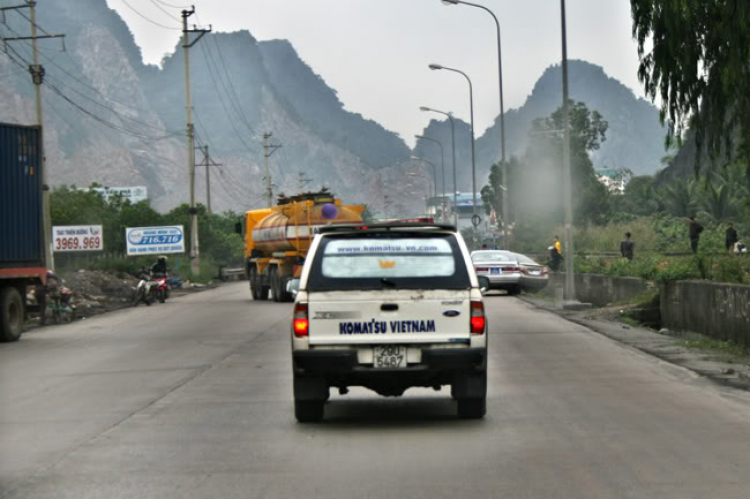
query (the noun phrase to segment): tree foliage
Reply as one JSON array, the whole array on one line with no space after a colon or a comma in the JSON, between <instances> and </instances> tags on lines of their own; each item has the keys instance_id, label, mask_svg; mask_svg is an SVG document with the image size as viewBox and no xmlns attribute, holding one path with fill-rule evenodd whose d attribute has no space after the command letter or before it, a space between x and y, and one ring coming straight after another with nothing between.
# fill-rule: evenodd
<instances>
[{"instance_id":1,"label":"tree foliage","mask_svg":"<svg viewBox=\"0 0 750 499\"><path fill-rule=\"evenodd\" d=\"M739 149L748 160L745 177L750 181L750 65L750 3L746 0L631 0L633 23L633 34L637 41L640 60L639 77L651 99L661 101L661 120L670 124L668 142L675 137L679 137L690 126L694 127L699 155L704 143L712 158ZM738 131L741 138L737 145L731 142Z\"/></svg>"},{"instance_id":2,"label":"tree foliage","mask_svg":"<svg viewBox=\"0 0 750 499\"><path fill-rule=\"evenodd\" d=\"M50 205L53 225L86 225L91 224L102 225L105 252L124 255L125 251L125 228L170 225L184 225L186 240L190 240L189 207L186 203L165 214L158 213L145 201L134 204L117 196L113 196L106 200L101 194L85 189L63 186L53 190L50 196ZM209 214L204 205L197 205L199 221L199 235L201 254L210 258L219 264L232 264L241 261L243 253L243 242L241 236L234 232L234 226L240 216L231 212L220 214Z\"/></svg>"}]
</instances>

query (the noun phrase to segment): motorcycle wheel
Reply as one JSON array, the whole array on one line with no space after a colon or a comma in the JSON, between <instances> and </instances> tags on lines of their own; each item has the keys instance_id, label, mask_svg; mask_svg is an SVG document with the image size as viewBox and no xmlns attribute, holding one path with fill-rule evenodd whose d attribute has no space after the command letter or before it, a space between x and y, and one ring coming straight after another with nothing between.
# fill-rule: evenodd
<instances>
[{"instance_id":1,"label":"motorcycle wheel","mask_svg":"<svg viewBox=\"0 0 750 499\"><path fill-rule=\"evenodd\" d=\"M160 291L157 292L157 295L159 303L165 303L166 299L166 294L165 292L160 290Z\"/></svg>"}]
</instances>

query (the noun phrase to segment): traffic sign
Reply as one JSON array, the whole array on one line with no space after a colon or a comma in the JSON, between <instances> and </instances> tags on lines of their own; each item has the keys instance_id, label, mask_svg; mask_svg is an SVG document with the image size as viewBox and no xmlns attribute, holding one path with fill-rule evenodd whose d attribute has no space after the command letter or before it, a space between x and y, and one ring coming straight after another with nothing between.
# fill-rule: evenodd
<instances>
[{"instance_id":1,"label":"traffic sign","mask_svg":"<svg viewBox=\"0 0 750 499\"><path fill-rule=\"evenodd\" d=\"M473 225L475 228L479 226L481 224L481 220L482 221L480 216L475 214L476 215L473 215L471 220Z\"/></svg>"}]
</instances>

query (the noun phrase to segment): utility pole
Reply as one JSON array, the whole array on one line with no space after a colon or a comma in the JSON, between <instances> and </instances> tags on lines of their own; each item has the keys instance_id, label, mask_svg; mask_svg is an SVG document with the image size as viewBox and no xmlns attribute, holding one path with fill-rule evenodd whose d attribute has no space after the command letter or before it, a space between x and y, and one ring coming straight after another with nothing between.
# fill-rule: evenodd
<instances>
[{"instance_id":1,"label":"utility pole","mask_svg":"<svg viewBox=\"0 0 750 499\"><path fill-rule=\"evenodd\" d=\"M273 136L271 132L267 132L263 134L264 164L264 174L266 197L268 207L273 207L273 195L272 182L270 173L268 160L276 150L282 147L281 145L271 145L268 143L268 139Z\"/></svg>"},{"instance_id":2,"label":"utility pole","mask_svg":"<svg viewBox=\"0 0 750 499\"><path fill-rule=\"evenodd\" d=\"M194 7L189 10L182 10L183 32L183 40L186 96L188 149L187 150L189 174L190 198L190 223L191 241L190 256L193 275L199 274L200 268L197 210L195 206L195 139L190 86L189 49L203 37L207 33L211 31L211 26L208 30L195 28L189 31L187 22L188 18L195 13ZM189 33L198 33L198 36L191 43Z\"/></svg>"},{"instance_id":3,"label":"utility pole","mask_svg":"<svg viewBox=\"0 0 750 499\"><path fill-rule=\"evenodd\" d=\"M210 177L210 166L223 166L222 164L213 162L210 157L209 152L209 147L210 146L206 145L198 149L200 149L203 153L204 157L202 164L195 166L205 166L206 182L206 192L207 208L209 213L212 213L211 202Z\"/></svg>"},{"instance_id":4,"label":"utility pole","mask_svg":"<svg viewBox=\"0 0 750 499\"><path fill-rule=\"evenodd\" d=\"M566 301L572 302L576 301L574 271L574 247L572 230L573 220L572 197L572 182L570 148L569 97L568 75L567 42L565 0L561 0L562 52L563 102L563 127L564 131L563 148L563 185L564 207L564 250L567 254L564 260L565 264L565 274L564 297Z\"/></svg>"},{"instance_id":5,"label":"utility pole","mask_svg":"<svg viewBox=\"0 0 750 499\"><path fill-rule=\"evenodd\" d=\"M50 202L50 191L43 136L43 103L41 89L44 80L45 70L39 62L37 39L58 38L64 39L65 34L38 36L36 18L36 2L32 0L27 0L27 4L0 8L3 22L5 22L5 12L8 11L28 8L30 12L31 37L23 37L3 38L2 42L32 40L33 63L28 68L35 86L36 98L36 119L37 125L40 129L40 141L42 181L43 190L42 195L43 223L43 241L47 268L54 270L54 255L52 251L52 228Z\"/></svg>"}]
</instances>

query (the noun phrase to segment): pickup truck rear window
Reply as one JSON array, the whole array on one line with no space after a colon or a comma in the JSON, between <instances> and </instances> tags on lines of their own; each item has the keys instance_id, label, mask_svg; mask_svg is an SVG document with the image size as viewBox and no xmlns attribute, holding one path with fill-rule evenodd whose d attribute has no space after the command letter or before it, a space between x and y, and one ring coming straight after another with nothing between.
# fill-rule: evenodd
<instances>
[{"instance_id":1,"label":"pickup truck rear window","mask_svg":"<svg viewBox=\"0 0 750 499\"><path fill-rule=\"evenodd\" d=\"M309 291L371 289L466 289L470 287L470 279L459 247L454 235L385 232L324 237L316 251L307 287Z\"/></svg>"}]
</instances>

